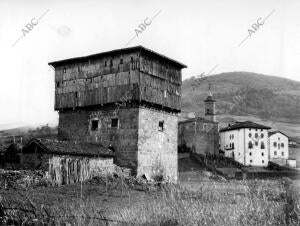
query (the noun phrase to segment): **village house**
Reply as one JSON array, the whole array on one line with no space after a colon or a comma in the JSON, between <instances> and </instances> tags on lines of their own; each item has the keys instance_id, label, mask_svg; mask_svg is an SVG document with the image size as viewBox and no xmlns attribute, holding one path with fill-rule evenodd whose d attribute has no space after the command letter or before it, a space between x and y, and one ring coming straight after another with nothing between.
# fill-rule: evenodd
<instances>
[{"instance_id":1,"label":"village house","mask_svg":"<svg viewBox=\"0 0 300 226\"><path fill-rule=\"evenodd\" d=\"M249 121L243 122L237 122L234 124L220 130L220 148L224 153L225 157L229 157L242 164L246 166L267 166L269 159L269 150L268 133L269 127L262 125Z\"/></svg>"},{"instance_id":2,"label":"village house","mask_svg":"<svg viewBox=\"0 0 300 226\"><path fill-rule=\"evenodd\" d=\"M279 165L288 167L292 168L296 168L296 160L294 159L290 159L289 156L289 138L287 135L280 131L273 131L269 132L269 155L270 161L271 161Z\"/></svg>"},{"instance_id":3,"label":"village house","mask_svg":"<svg viewBox=\"0 0 300 226\"><path fill-rule=\"evenodd\" d=\"M108 149L99 144L90 144L85 142L63 141L44 139L33 139L24 146L20 155L20 169L42 170L47 173L49 180L58 185L69 184L83 181L98 176L110 174L114 173L114 167L113 160L114 154Z\"/></svg>"},{"instance_id":4,"label":"village house","mask_svg":"<svg viewBox=\"0 0 300 226\"><path fill-rule=\"evenodd\" d=\"M174 60L141 46L127 48L115 50L82 57L73 58L49 63L55 70L55 109L59 114L59 120L58 131L60 139L69 140L85 141L103 144L115 151L116 163L121 166L130 167L137 176L146 175L150 177L161 174L165 180L177 182L177 164L178 114L180 110L182 77L181 70L187 66Z\"/></svg>"},{"instance_id":5,"label":"village house","mask_svg":"<svg viewBox=\"0 0 300 226\"><path fill-rule=\"evenodd\" d=\"M178 148L179 152L190 151L199 154L205 155L209 154L214 155L219 155L219 143L218 122L216 122L215 111L215 101L212 97L212 94L210 93L204 102L205 104L205 109L204 118L199 115L193 118L181 121L178 124Z\"/></svg>"},{"instance_id":6,"label":"village house","mask_svg":"<svg viewBox=\"0 0 300 226\"><path fill-rule=\"evenodd\" d=\"M279 131L271 131L273 132L269 132L269 149L270 159L288 159L289 157L289 149L288 144L289 146L288 137L288 136L283 133Z\"/></svg>"}]
</instances>

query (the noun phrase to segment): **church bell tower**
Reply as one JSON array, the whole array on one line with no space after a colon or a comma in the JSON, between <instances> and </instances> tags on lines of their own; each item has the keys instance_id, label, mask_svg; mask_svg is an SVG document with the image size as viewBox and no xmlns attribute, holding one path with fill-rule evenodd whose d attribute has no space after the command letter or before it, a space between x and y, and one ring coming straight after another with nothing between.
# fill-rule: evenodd
<instances>
[{"instance_id":1,"label":"church bell tower","mask_svg":"<svg viewBox=\"0 0 300 226\"><path fill-rule=\"evenodd\" d=\"M211 85L209 85L209 94L205 100L204 99L205 107L205 118L211 121L216 122L215 107L215 102L217 102L213 99L211 91Z\"/></svg>"}]
</instances>

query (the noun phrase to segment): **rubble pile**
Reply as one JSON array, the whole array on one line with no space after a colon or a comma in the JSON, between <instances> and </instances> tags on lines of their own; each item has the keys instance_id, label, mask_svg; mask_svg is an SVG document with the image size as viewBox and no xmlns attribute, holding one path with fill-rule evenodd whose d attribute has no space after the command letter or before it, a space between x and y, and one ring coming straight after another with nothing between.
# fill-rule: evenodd
<instances>
[{"instance_id":1,"label":"rubble pile","mask_svg":"<svg viewBox=\"0 0 300 226\"><path fill-rule=\"evenodd\" d=\"M0 189L7 189L11 188L20 189L25 189L31 187L47 186L51 184L48 182L46 173L40 170L34 170L36 171L28 170L0 170Z\"/></svg>"},{"instance_id":2,"label":"rubble pile","mask_svg":"<svg viewBox=\"0 0 300 226\"><path fill-rule=\"evenodd\" d=\"M124 188L136 190L141 191L154 191L158 188L156 187L159 186L164 182L154 180L154 179L150 178L146 175L144 175L140 177L136 177L132 175L131 169L126 168L117 166L115 166L115 168L114 172L110 175L104 175L95 177L87 181L86 182L86 183L93 184L105 184L105 185L110 187L111 188L119 189Z\"/></svg>"}]
</instances>

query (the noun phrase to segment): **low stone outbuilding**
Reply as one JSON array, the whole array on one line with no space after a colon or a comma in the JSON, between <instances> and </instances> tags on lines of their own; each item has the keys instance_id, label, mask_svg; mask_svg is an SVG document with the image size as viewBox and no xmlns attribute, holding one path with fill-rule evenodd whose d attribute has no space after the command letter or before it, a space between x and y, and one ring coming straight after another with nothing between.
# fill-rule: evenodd
<instances>
[{"instance_id":1,"label":"low stone outbuilding","mask_svg":"<svg viewBox=\"0 0 300 226\"><path fill-rule=\"evenodd\" d=\"M23 147L21 157L21 165L23 169L39 169L47 171L50 180L54 183L59 185L66 184L70 184L83 181L93 177L113 173L115 166L113 162L114 153L108 149L99 144L94 144L81 142L49 140L43 139L33 139Z\"/></svg>"}]
</instances>

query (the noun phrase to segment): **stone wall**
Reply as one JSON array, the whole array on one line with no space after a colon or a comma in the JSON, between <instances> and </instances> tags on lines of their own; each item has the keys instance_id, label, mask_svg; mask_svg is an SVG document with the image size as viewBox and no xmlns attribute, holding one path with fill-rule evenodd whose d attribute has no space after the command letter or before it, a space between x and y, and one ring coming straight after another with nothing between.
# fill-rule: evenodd
<instances>
[{"instance_id":1,"label":"stone wall","mask_svg":"<svg viewBox=\"0 0 300 226\"><path fill-rule=\"evenodd\" d=\"M176 114L166 113L165 111L151 110L145 107L123 107L119 108L107 108L95 110L82 110L78 111L78 117L75 112L70 113L64 112L59 114L64 116L60 118L60 129L66 132L66 137L77 137L80 139L91 142L100 143L107 147L112 146L115 151L115 163L118 165L131 168L134 174L142 175L147 173L150 177L160 173L157 171L162 171L166 180L173 181L177 181L177 156L178 124L178 118ZM98 129L92 129L92 121L98 121ZM164 130L159 132L159 122L164 121ZM112 127L112 119L118 119L118 123L117 127ZM72 120L78 120L75 122Z\"/></svg>"},{"instance_id":2,"label":"stone wall","mask_svg":"<svg viewBox=\"0 0 300 226\"><path fill-rule=\"evenodd\" d=\"M173 114L168 114L162 111L151 110L146 108L140 108L139 115L139 125L138 156L138 165L137 172L138 176L145 174L149 177L153 177L162 175L164 180L172 182L177 182L178 165L177 144L178 123L178 119L177 115ZM163 120L163 130L161 131L159 127L159 122Z\"/></svg>"},{"instance_id":3,"label":"stone wall","mask_svg":"<svg viewBox=\"0 0 300 226\"><path fill-rule=\"evenodd\" d=\"M49 161L50 155L46 154L36 153L29 153L27 154L22 154L20 157L20 161L21 169L42 170L47 171L48 171L49 167Z\"/></svg>"},{"instance_id":4,"label":"stone wall","mask_svg":"<svg viewBox=\"0 0 300 226\"><path fill-rule=\"evenodd\" d=\"M187 149L199 154L214 154L218 155L219 151L219 144L218 123L210 123L197 121L196 124L193 120L192 122L183 123L179 123L179 140L178 147L182 149L184 147Z\"/></svg>"},{"instance_id":5,"label":"stone wall","mask_svg":"<svg viewBox=\"0 0 300 226\"><path fill-rule=\"evenodd\" d=\"M59 117L58 136L59 138L65 140L77 140L86 141L86 138L88 134L88 111L84 110L77 110L75 111L63 111L59 112Z\"/></svg>"},{"instance_id":6,"label":"stone wall","mask_svg":"<svg viewBox=\"0 0 300 226\"><path fill-rule=\"evenodd\" d=\"M59 126L60 136L69 140L80 140L89 142L100 143L107 147L111 145L115 149L116 163L119 165L132 168L136 168L137 162L138 117L138 108L127 108L123 107L121 108L113 107L109 108L90 110L81 110L60 112ZM92 120L98 120L98 128L95 130L92 129ZM112 127L112 119L118 119L118 127Z\"/></svg>"},{"instance_id":7,"label":"stone wall","mask_svg":"<svg viewBox=\"0 0 300 226\"><path fill-rule=\"evenodd\" d=\"M138 129L138 108L114 108L103 110L93 111L89 113L89 141L94 142L98 142L103 144L107 147L111 145L115 151L115 158L117 165L129 167L134 169L137 165L137 151ZM98 128L95 132L91 128L91 120L98 120ZM117 127L112 127L112 120L117 118L118 123Z\"/></svg>"}]
</instances>

